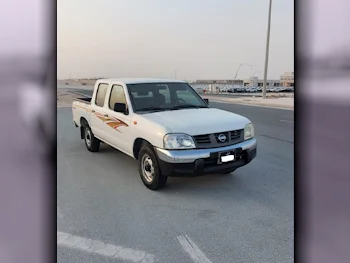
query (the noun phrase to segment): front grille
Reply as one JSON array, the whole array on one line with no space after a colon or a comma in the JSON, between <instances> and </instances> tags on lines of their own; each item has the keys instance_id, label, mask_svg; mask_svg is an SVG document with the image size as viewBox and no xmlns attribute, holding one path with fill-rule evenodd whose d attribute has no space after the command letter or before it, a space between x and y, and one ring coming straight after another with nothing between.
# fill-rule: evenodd
<instances>
[{"instance_id":1,"label":"front grille","mask_svg":"<svg viewBox=\"0 0 350 263\"><path fill-rule=\"evenodd\" d=\"M231 140L235 140L239 139L241 135L241 131L244 131L242 130L234 130L236 131L232 131L230 135Z\"/></svg>"},{"instance_id":2,"label":"front grille","mask_svg":"<svg viewBox=\"0 0 350 263\"><path fill-rule=\"evenodd\" d=\"M197 147L198 148L214 148L218 147L227 146L239 143L244 141L243 135L243 130L233 130L235 131L221 132L222 133L207 134L194 136L194 140ZM221 141L219 138L220 136L225 138L227 139Z\"/></svg>"},{"instance_id":3,"label":"front grille","mask_svg":"<svg viewBox=\"0 0 350 263\"><path fill-rule=\"evenodd\" d=\"M211 143L210 136L211 135L197 135L199 136L195 136L195 140L197 144L209 144Z\"/></svg>"}]
</instances>

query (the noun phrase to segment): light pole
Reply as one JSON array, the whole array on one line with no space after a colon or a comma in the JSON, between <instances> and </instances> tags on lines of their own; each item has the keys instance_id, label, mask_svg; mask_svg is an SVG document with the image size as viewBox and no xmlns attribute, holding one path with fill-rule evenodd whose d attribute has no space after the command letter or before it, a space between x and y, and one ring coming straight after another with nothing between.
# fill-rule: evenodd
<instances>
[{"instance_id":1,"label":"light pole","mask_svg":"<svg viewBox=\"0 0 350 263\"><path fill-rule=\"evenodd\" d=\"M260 75L260 71L256 71L252 74L251 78L253 78L256 73L259 73Z\"/></svg>"},{"instance_id":2,"label":"light pole","mask_svg":"<svg viewBox=\"0 0 350 263\"><path fill-rule=\"evenodd\" d=\"M266 46L265 63L264 74L263 91L263 99L267 98L266 97L266 90L267 74L268 64L269 48L270 32L271 18L271 14L272 0L269 0L269 7L268 20L267 35Z\"/></svg>"},{"instance_id":3,"label":"light pole","mask_svg":"<svg viewBox=\"0 0 350 263\"><path fill-rule=\"evenodd\" d=\"M249 64L241 63L237 69L234 79L235 81L238 74L239 70L241 67L241 66L245 66L243 65L248 66L250 66L253 70L253 66Z\"/></svg>"}]
</instances>

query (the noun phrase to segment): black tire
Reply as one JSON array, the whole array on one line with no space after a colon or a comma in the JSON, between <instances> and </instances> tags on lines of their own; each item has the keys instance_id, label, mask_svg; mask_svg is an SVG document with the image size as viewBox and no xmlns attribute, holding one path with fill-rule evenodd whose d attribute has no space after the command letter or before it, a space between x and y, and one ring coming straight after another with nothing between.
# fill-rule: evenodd
<instances>
[{"instance_id":1,"label":"black tire","mask_svg":"<svg viewBox=\"0 0 350 263\"><path fill-rule=\"evenodd\" d=\"M167 179L167 177L162 174L160 170L155 152L153 151L153 147L147 143L144 143L142 146L138 156L139 172L142 181L146 187L152 190L157 190L162 188L166 185ZM147 161L150 166L150 171L145 171L147 170L145 166L146 166ZM147 173L151 174L152 175L147 178ZM151 161L151 164L148 162Z\"/></svg>"},{"instance_id":2,"label":"black tire","mask_svg":"<svg viewBox=\"0 0 350 263\"><path fill-rule=\"evenodd\" d=\"M92 132L91 127L90 129L89 125L85 124L84 129L84 139L86 147L90 152L96 152L99 150L100 146L100 140L97 139Z\"/></svg>"}]
</instances>

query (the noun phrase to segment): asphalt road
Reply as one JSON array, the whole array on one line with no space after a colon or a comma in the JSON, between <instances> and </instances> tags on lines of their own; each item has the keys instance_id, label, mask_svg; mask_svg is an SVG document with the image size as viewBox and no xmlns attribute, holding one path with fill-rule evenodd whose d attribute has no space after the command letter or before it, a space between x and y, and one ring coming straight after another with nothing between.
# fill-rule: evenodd
<instances>
[{"instance_id":1,"label":"asphalt road","mask_svg":"<svg viewBox=\"0 0 350 263\"><path fill-rule=\"evenodd\" d=\"M170 178L166 188L156 192L150 191L143 185L139 176L136 161L104 144L99 153L91 153L86 150L84 141L80 140L78 129L73 126L71 108L58 108L57 159L57 198L58 202L57 227L63 240L69 234L68 241L59 242L58 251L58 262L66 263L85 262L122 262L213 263L264 262L275 263L294 262L294 156L293 111L248 106L211 103L211 106L241 114L251 119L255 126L258 143L258 156L248 165L237 170L233 174L224 176L213 175L194 178ZM103 249L98 251L90 248L98 239ZM149 260L140 261L136 256L141 255L149 255Z\"/></svg>"}]
</instances>

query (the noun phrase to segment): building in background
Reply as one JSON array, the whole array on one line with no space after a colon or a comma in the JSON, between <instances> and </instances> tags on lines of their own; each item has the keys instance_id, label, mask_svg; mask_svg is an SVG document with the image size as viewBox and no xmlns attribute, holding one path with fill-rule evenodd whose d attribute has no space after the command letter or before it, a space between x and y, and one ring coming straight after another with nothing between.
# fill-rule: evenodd
<instances>
[{"instance_id":1,"label":"building in background","mask_svg":"<svg viewBox=\"0 0 350 263\"><path fill-rule=\"evenodd\" d=\"M209 89L215 89L216 85L218 85L218 87L222 85L234 85L248 87L263 87L264 80L254 76L253 76L248 79L243 80L239 79L231 80L198 80L192 83L194 84L211 85ZM280 79L268 79L266 85L266 86L270 88L273 87L294 87L294 72L286 72L280 76Z\"/></svg>"},{"instance_id":2,"label":"building in background","mask_svg":"<svg viewBox=\"0 0 350 263\"><path fill-rule=\"evenodd\" d=\"M199 84L224 84L237 85L241 85L239 86L243 85L243 80L235 79L237 80L198 80L194 83Z\"/></svg>"},{"instance_id":3,"label":"building in background","mask_svg":"<svg viewBox=\"0 0 350 263\"><path fill-rule=\"evenodd\" d=\"M294 72L286 72L280 76L280 82L282 87L294 87Z\"/></svg>"},{"instance_id":4,"label":"building in background","mask_svg":"<svg viewBox=\"0 0 350 263\"><path fill-rule=\"evenodd\" d=\"M243 81L243 86L248 87L263 87L264 80L260 79L257 78L259 77L252 77ZM267 87L276 87L280 86L280 80L267 80L267 84L266 82Z\"/></svg>"}]
</instances>

